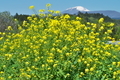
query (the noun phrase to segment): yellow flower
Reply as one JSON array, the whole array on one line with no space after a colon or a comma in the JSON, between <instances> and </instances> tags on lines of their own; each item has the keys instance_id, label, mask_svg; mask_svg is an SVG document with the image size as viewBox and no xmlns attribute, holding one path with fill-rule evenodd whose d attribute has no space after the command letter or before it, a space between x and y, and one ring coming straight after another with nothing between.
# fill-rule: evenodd
<instances>
[{"instance_id":1,"label":"yellow flower","mask_svg":"<svg viewBox=\"0 0 120 80\"><path fill-rule=\"evenodd\" d=\"M69 19L70 17L68 14L64 16L65 19Z\"/></svg>"},{"instance_id":2,"label":"yellow flower","mask_svg":"<svg viewBox=\"0 0 120 80\"><path fill-rule=\"evenodd\" d=\"M48 10L48 12L52 13L56 12L53 10ZM49 14L49 15L53 16L50 14Z\"/></svg>"},{"instance_id":3,"label":"yellow flower","mask_svg":"<svg viewBox=\"0 0 120 80\"><path fill-rule=\"evenodd\" d=\"M5 80L5 78L4 77L0 77L0 80Z\"/></svg>"},{"instance_id":4,"label":"yellow flower","mask_svg":"<svg viewBox=\"0 0 120 80\"><path fill-rule=\"evenodd\" d=\"M10 79L13 77L11 76L7 77Z\"/></svg>"},{"instance_id":5,"label":"yellow flower","mask_svg":"<svg viewBox=\"0 0 120 80\"><path fill-rule=\"evenodd\" d=\"M67 48L67 46L65 46L61 49L64 50L68 49Z\"/></svg>"},{"instance_id":6,"label":"yellow flower","mask_svg":"<svg viewBox=\"0 0 120 80\"><path fill-rule=\"evenodd\" d=\"M20 69L21 72L25 71L23 70L25 69Z\"/></svg>"},{"instance_id":7,"label":"yellow flower","mask_svg":"<svg viewBox=\"0 0 120 80\"><path fill-rule=\"evenodd\" d=\"M31 78L31 75L27 75L28 78Z\"/></svg>"},{"instance_id":8,"label":"yellow flower","mask_svg":"<svg viewBox=\"0 0 120 80\"><path fill-rule=\"evenodd\" d=\"M114 77L116 74L117 76L117 72L113 72Z\"/></svg>"},{"instance_id":9,"label":"yellow flower","mask_svg":"<svg viewBox=\"0 0 120 80\"><path fill-rule=\"evenodd\" d=\"M55 61L51 59L47 59L47 62L50 63L54 62Z\"/></svg>"},{"instance_id":10,"label":"yellow flower","mask_svg":"<svg viewBox=\"0 0 120 80\"><path fill-rule=\"evenodd\" d=\"M51 50L51 51L55 51L55 50L54 46Z\"/></svg>"},{"instance_id":11,"label":"yellow flower","mask_svg":"<svg viewBox=\"0 0 120 80\"><path fill-rule=\"evenodd\" d=\"M112 62L112 65L116 65L116 62Z\"/></svg>"},{"instance_id":12,"label":"yellow flower","mask_svg":"<svg viewBox=\"0 0 120 80\"><path fill-rule=\"evenodd\" d=\"M110 23L109 26L114 26L115 24L114 23Z\"/></svg>"},{"instance_id":13,"label":"yellow flower","mask_svg":"<svg viewBox=\"0 0 120 80\"><path fill-rule=\"evenodd\" d=\"M101 26L100 29L103 30L104 28L105 27Z\"/></svg>"},{"instance_id":14,"label":"yellow flower","mask_svg":"<svg viewBox=\"0 0 120 80\"><path fill-rule=\"evenodd\" d=\"M111 53L107 52L105 52L106 56L111 56Z\"/></svg>"},{"instance_id":15,"label":"yellow flower","mask_svg":"<svg viewBox=\"0 0 120 80\"><path fill-rule=\"evenodd\" d=\"M0 74L1 74L5 72L1 71Z\"/></svg>"},{"instance_id":16,"label":"yellow flower","mask_svg":"<svg viewBox=\"0 0 120 80\"><path fill-rule=\"evenodd\" d=\"M90 25L90 22L87 22L88 25Z\"/></svg>"},{"instance_id":17,"label":"yellow flower","mask_svg":"<svg viewBox=\"0 0 120 80\"><path fill-rule=\"evenodd\" d=\"M48 68L49 71L51 68Z\"/></svg>"},{"instance_id":18,"label":"yellow flower","mask_svg":"<svg viewBox=\"0 0 120 80\"><path fill-rule=\"evenodd\" d=\"M81 62L81 59L76 60L79 62Z\"/></svg>"},{"instance_id":19,"label":"yellow flower","mask_svg":"<svg viewBox=\"0 0 120 80\"><path fill-rule=\"evenodd\" d=\"M28 66L26 71L31 71L31 70Z\"/></svg>"},{"instance_id":20,"label":"yellow flower","mask_svg":"<svg viewBox=\"0 0 120 80\"><path fill-rule=\"evenodd\" d=\"M66 56L68 56L72 55L72 53L66 53Z\"/></svg>"},{"instance_id":21,"label":"yellow flower","mask_svg":"<svg viewBox=\"0 0 120 80\"><path fill-rule=\"evenodd\" d=\"M70 76L69 72L68 74L67 72L66 76Z\"/></svg>"},{"instance_id":22,"label":"yellow flower","mask_svg":"<svg viewBox=\"0 0 120 80\"><path fill-rule=\"evenodd\" d=\"M112 33L112 30L107 30L107 33Z\"/></svg>"},{"instance_id":23,"label":"yellow flower","mask_svg":"<svg viewBox=\"0 0 120 80\"><path fill-rule=\"evenodd\" d=\"M3 36L4 35L7 33L3 32Z\"/></svg>"},{"instance_id":24,"label":"yellow flower","mask_svg":"<svg viewBox=\"0 0 120 80\"><path fill-rule=\"evenodd\" d=\"M55 67L59 64L54 64L53 67Z\"/></svg>"},{"instance_id":25,"label":"yellow flower","mask_svg":"<svg viewBox=\"0 0 120 80\"><path fill-rule=\"evenodd\" d=\"M91 66L90 71L93 71L95 69L92 67Z\"/></svg>"},{"instance_id":26,"label":"yellow flower","mask_svg":"<svg viewBox=\"0 0 120 80\"><path fill-rule=\"evenodd\" d=\"M12 30L12 27L10 26L8 26L8 30Z\"/></svg>"},{"instance_id":27,"label":"yellow flower","mask_svg":"<svg viewBox=\"0 0 120 80\"><path fill-rule=\"evenodd\" d=\"M14 21L19 21L16 19L14 19Z\"/></svg>"},{"instance_id":28,"label":"yellow flower","mask_svg":"<svg viewBox=\"0 0 120 80\"><path fill-rule=\"evenodd\" d=\"M113 76L113 78L116 78L116 76Z\"/></svg>"},{"instance_id":29,"label":"yellow flower","mask_svg":"<svg viewBox=\"0 0 120 80\"><path fill-rule=\"evenodd\" d=\"M39 12L46 12L44 11L46 10L43 9L39 10Z\"/></svg>"},{"instance_id":30,"label":"yellow flower","mask_svg":"<svg viewBox=\"0 0 120 80\"><path fill-rule=\"evenodd\" d=\"M25 64L29 64L29 62L25 62Z\"/></svg>"},{"instance_id":31,"label":"yellow flower","mask_svg":"<svg viewBox=\"0 0 120 80\"><path fill-rule=\"evenodd\" d=\"M58 49L57 48L57 52L62 53L62 50Z\"/></svg>"},{"instance_id":32,"label":"yellow flower","mask_svg":"<svg viewBox=\"0 0 120 80\"><path fill-rule=\"evenodd\" d=\"M120 70L117 70L117 74L120 74Z\"/></svg>"},{"instance_id":33,"label":"yellow flower","mask_svg":"<svg viewBox=\"0 0 120 80\"><path fill-rule=\"evenodd\" d=\"M59 11L55 11L56 14L59 14L61 12Z\"/></svg>"},{"instance_id":34,"label":"yellow flower","mask_svg":"<svg viewBox=\"0 0 120 80\"><path fill-rule=\"evenodd\" d=\"M47 6L45 7L50 7L52 5L49 3L45 5Z\"/></svg>"},{"instance_id":35,"label":"yellow flower","mask_svg":"<svg viewBox=\"0 0 120 80\"><path fill-rule=\"evenodd\" d=\"M0 37L0 40L4 39L2 38L4 37Z\"/></svg>"},{"instance_id":36,"label":"yellow flower","mask_svg":"<svg viewBox=\"0 0 120 80\"><path fill-rule=\"evenodd\" d=\"M100 18L99 21L99 23L102 23L104 20L104 18Z\"/></svg>"},{"instance_id":37,"label":"yellow flower","mask_svg":"<svg viewBox=\"0 0 120 80\"><path fill-rule=\"evenodd\" d=\"M116 62L118 63L119 66L120 64L120 62Z\"/></svg>"},{"instance_id":38,"label":"yellow flower","mask_svg":"<svg viewBox=\"0 0 120 80\"><path fill-rule=\"evenodd\" d=\"M76 20L81 20L81 18L80 17L76 17Z\"/></svg>"},{"instance_id":39,"label":"yellow flower","mask_svg":"<svg viewBox=\"0 0 120 80\"><path fill-rule=\"evenodd\" d=\"M36 7L34 6L29 6L29 9L34 9Z\"/></svg>"},{"instance_id":40,"label":"yellow flower","mask_svg":"<svg viewBox=\"0 0 120 80\"><path fill-rule=\"evenodd\" d=\"M87 61L84 61L84 64L87 64Z\"/></svg>"},{"instance_id":41,"label":"yellow flower","mask_svg":"<svg viewBox=\"0 0 120 80\"><path fill-rule=\"evenodd\" d=\"M7 65L3 65L3 68L7 67L5 66Z\"/></svg>"},{"instance_id":42,"label":"yellow flower","mask_svg":"<svg viewBox=\"0 0 120 80\"><path fill-rule=\"evenodd\" d=\"M86 74L88 71L89 73L89 69L85 69Z\"/></svg>"},{"instance_id":43,"label":"yellow flower","mask_svg":"<svg viewBox=\"0 0 120 80\"><path fill-rule=\"evenodd\" d=\"M82 72L80 72L80 75L86 75Z\"/></svg>"},{"instance_id":44,"label":"yellow flower","mask_svg":"<svg viewBox=\"0 0 120 80\"><path fill-rule=\"evenodd\" d=\"M90 66L90 64L85 65L88 66Z\"/></svg>"},{"instance_id":45,"label":"yellow flower","mask_svg":"<svg viewBox=\"0 0 120 80\"><path fill-rule=\"evenodd\" d=\"M36 66L32 66L33 70L35 67Z\"/></svg>"},{"instance_id":46,"label":"yellow flower","mask_svg":"<svg viewBox=\"0 0 120 80\"><path fill-rule=\"evenodd\" d=\"M109 68L109 70L112 70L112 68Z\"/></svg>"},{"instance_id":47,"label":"yellow flower","mask_svg":"<svg viewBox=\"0 0 120 80\"><path fill-rule=\"evenodd\" d=\"M44 63L43 65L42 63L42 67L45 67Z\"/></svg>"},{"instance_id":48,"label":"yellow flower","mask_svg":"<svg viewBox=\"0 0 120 80\"><path fill-rule=\"evenodd\" d=\"M85 75L83 72L82 73L81 71L79 76L81 77Z\"/></svg>"}]
</instances>

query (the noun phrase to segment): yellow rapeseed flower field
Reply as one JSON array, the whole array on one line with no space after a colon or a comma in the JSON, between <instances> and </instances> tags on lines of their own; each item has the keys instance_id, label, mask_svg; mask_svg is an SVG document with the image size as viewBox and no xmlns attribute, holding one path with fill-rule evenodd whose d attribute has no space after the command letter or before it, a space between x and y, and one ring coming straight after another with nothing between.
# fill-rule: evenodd
<instances>
[{"instance_id":1,"label":"yellow rapeseed flower field","mask_svg":"<svg viewBox=\"0 0 120 80\"><path fill-rule=\"evenodd\" d=\"M108 24L104 23L104 19L102 18L99 19L98 23L94 23L86 22L86 24L82 24L82 18L78 17L77 17L73 20L70 15L64 15L59 13L61 12L57 11L49 10L42 10L44 9L38 11L42 12L47 11L52 13L47 14L41 13L37 15L32 15L28 17L28 21L24 21L22 25L18 25L18 31L17 33L9 32L0 32L1 37L0 38L0 80L54 80L120 80L120 45L118 45L106 44L109 39L114 39L109 36L112 31L114 24L115 23L112 23ZM13 31L12 26L8 26L8 31ZM50 7L52 5L47 3L46 7ZM55 14L59 14L59 16L55 16L51 15L54 13ZM29 9L34 9L34 6L30 6Z\"/></svg>"}]
</instances>

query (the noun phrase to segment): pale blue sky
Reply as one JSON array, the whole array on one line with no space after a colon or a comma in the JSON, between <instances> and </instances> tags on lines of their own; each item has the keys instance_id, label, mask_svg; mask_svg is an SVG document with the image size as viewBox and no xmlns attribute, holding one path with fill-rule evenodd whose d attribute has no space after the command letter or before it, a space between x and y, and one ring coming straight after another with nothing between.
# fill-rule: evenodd
<instances>
[{"instance_id":1,"label":"pale blue sky","mask_svg":"<svg viewBox=\"0 0 120 80\"><path fill-rule=\"evenodd\" d=\"M0 12L7 11L9 11L13 16L15 13L24 14L33 14L33 11L28 9L29 6L34 5L36 9L37 10L41 9L45 9L46 7L44 6L48 3L51 3L52 5L51 9L54 10L64 11L66 9L72 7L78 6L82 6L92 11L99 10L114 10L120 12L120 0L1 0L0 3Z\"/></svg>"}]
</instances>

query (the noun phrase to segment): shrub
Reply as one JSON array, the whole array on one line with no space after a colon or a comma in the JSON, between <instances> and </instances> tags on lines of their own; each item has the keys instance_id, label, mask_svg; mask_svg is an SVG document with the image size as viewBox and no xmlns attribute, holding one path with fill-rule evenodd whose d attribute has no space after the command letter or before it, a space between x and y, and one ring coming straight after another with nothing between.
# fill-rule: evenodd
<instances>
[{"instance_id":1,"label":"shrub","mask_svg":"<svg viewBox=\"0 0 120 80\"><path fill-rule=\"evenodd\" d=\"M8 26L12 26L14 30L15 29L17 28L17 25L14 21L13 15L12 17L8 11L3 11L5 12L1 12L0 15L0 32L4 32L5 30L5 28L6 30Z\"/></svg>"}]
</instances>

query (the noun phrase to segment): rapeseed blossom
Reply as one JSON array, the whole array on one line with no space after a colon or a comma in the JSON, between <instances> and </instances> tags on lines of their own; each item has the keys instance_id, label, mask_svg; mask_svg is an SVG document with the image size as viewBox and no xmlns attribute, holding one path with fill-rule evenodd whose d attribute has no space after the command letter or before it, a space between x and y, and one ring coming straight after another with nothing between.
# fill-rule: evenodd
<instances>
[{"instance_id":1,"label":"rapeseed blossom","mask_svg":"<svg viewBox=\"0 0 120 80\"><path fill-rule=\"evenodd\" d=\"M36 7L34 6L29 6L29 9L34 9Z\"/></svg>"},{"instance_id":2,"label":"rapeseed blossom","mask_svg":"<svg viewBox=\"0 0 120 80\"><path fill-rule=\"evenodd\" d=\"M100 18L99 21L99 23L102 23L104 20L104 18Z\"/></svg>"},{"instance_id":3,"label":"rapeseed blossom","mask_svg":"<svg viewBox=\"0 0 120 80\"><path fill-rule=\"evenodd\" d=\"M39 12L46 12L44 11L46 10L43 9L39 10Z\"/></svg>"},{"instance_id":4,"label":"rapeseed blossom","mask_svg":"<svg viewBox=\"0 0 120 80\"><path fill-rule=\"evenodd\" d=\"M47 6L45 7L50 7L52 5L49 3L45 5Z\"/></svg>"},{"instance_id":5,"label":"rapeseed blossom","mask_svg":"<svg viewBox=\"0 0 120 80\"><path fill-rule=\"evenodd\" d=\"M61 12L59 11L55 11L56 14L59 14Z\"/></svg>"}]
</instances>

